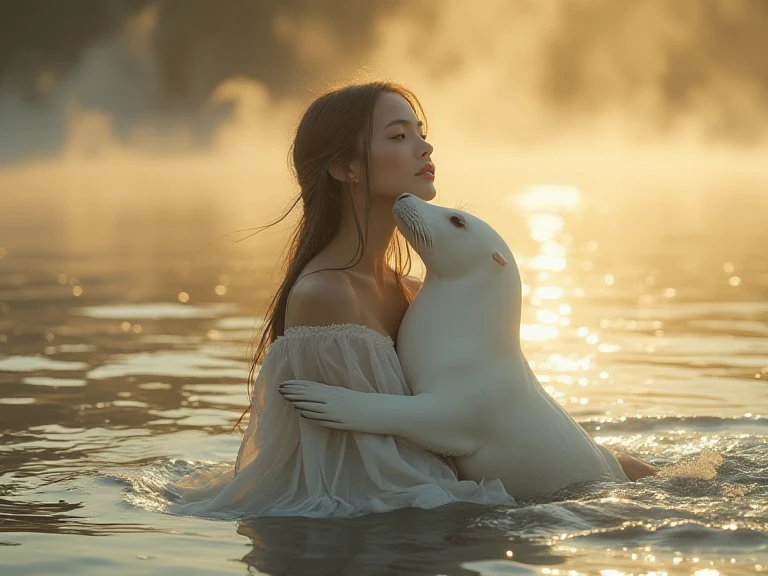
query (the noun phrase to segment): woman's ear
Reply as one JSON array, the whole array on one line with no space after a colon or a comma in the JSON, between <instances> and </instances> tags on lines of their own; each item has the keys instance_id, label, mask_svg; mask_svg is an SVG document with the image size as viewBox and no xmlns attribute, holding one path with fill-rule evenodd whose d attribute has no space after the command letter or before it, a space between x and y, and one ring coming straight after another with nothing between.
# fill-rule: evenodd
<instances>
[{"instance_id":1,"label":"woman's ear","mask_svg":"<svg viewBox=\"0 0 768 576\"><path fill-rule=\"evenodd\" d=\"M347 182L358 183L360 178L359 171L357 167L358 162L354 162L347 164L340 159L332 164L329 170L330 175L335 179L342 182Z\"/></svg>"},{"instance_id":2,"label":"woman's ear","mask_svg":"<svg viewBox=\"0 0 768 576\"><path fill-rule=\"evenodd\" d=\"M329 169L329 174L335 179L342 182L346 182L350 180L350 175L348 174L348 170L345 170L345 163L340 160L333 163Z\"/></svg>"}]
</instances>

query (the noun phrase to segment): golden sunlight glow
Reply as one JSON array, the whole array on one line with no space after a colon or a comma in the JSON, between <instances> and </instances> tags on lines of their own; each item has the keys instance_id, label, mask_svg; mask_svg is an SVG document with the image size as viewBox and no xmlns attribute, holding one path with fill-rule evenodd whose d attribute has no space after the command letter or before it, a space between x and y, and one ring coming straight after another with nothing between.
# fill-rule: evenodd
<instances>
[{"instance_id":1,"label":"golden sunlight glow","mask_svg":"<svg viewBox=\"0 0 768 576\"><path fill-rule=\"evenodd\" d=\"M581 193L576 187L564 185L536 185L528 188L514 198L509 200L510 203L514 202L515 207L524 212L563 211L577 211L581 204Z\"/></svg>"},{"instance_id":2,"label":"golden sunlight glow","mask_svg":"<svg viewBox=\"0 0 768 576\"><path fill-rule=\"evenodd\" d=\"M564 258L559 256L548 256L540 254L529 260L532 269L536 270L563 271L566 267L566 262Z\"/></svg>"},{"instance_id":3,"label":"golden sunlight glow","mask_svg":"<svg viewBox=\"0 0 768 576\"><path fill-rule=\"evenodd\" d=\"M550 340L557 338L559 335L559 330L553 326L545 326L538 324L521 324L520 333L521 340L528 342Z\"/></svg>"},{"instance_id":4,"label":"golden sunlight glow","mask_svg":"<svg viewBox=\"0 0 768 576\"><path fill-rule=\"evenodd\" d=\"M558 324L560 318L558 314L549 310L541 309L536 312L536 316L537 320L543 324L552 325Z\"/></svg>"},{"instance_id":5,"label":"golden sunlight glow","mask_svg":"<svg viewBox=\"0 0 768 576\"><path fill-rule=\"evenodd\" d=\"M529 217L527 222L533 239L539 242L544 242L553 238L563 229L564 221L562 217L552 214L537 214Z\"/></svg>"},{"instance_id":6,"label":"golden sunlight glow","mask_svg":"<svg viewBox=\"0 0 768 576\"><path fill-rule=\"evenodd\" d=\"M12 448L15 480L3 509L42 509L24 523L31 539L14 536L6 552L22 565L41 547L66 561L74 535L125 533L119 567L162 554L169 541L132 528L161 519L167 533L184 537L190 521L175 515L184 499L165 487L182 473L185 493L225 473L231 478L236 421L253 401L251 435L264 397L257 351L284 330L290 280L354 254L343 247L350 199L328 173L346 144L322 146L353 116L355 90L347 91L340 125L330 97L312 106L308 124L300 120L316 97L335 86L389 78L411 89L423 108L429 146L413 132L385 134L378 119L371 141L351 140L370 152L363 183L349 192L371 208L365 259L348 272L361 287L391 219L394 197L408 191L447 211L463 210L487 222L500 237L443 219L428 222L438 252L446 240L448 260L469 249L497 283L489 289L478 282L471 297L491 310L479 315L519 361L520 350L554 407L561 406L600 446L632 454L660 469L656 477L636 483L575 486L533 510L514 505L494 514L496 528L479 534L466 522L412 527L376 514L369 520L335 523L332 539L317 522L195 522L195 529L233 541L194 555L207 573L235 555L239 570L293 563L290 539L306 540L312 553L362 565L360 550L407 540L414 544L396 555L402 571L438 558L446 571L531 572L549 576L705 576L768 571L753 544L767 529L768 494L751 488L768 464L767 451L753 449L767 436L765 395L768 374L768 126L766 1L488 0L482 4L432 2L360 2L345 13L329 3L239 2L223 11L216 3L125 3L105 16L67 4L67 23L9 2L35 34L71 29L82 12L88 29L72 38L33 38L14 28L0 63L0 373L5 386L0 415ZM386 324L395 336L404 311L402 295L371 280L361 319L397 312ZM110 521L92 523L64 513L93 488L86 515ZM426 265L411 245L409 276L426 279ZM395 268L409 244L398 232L387 264ZM428 158L438 169L434 186L414 174ZM107 482L90 481L108 461ZM367 111L379 98L364 88ZM346 126L342 133L360 135L359 126ZM276 309L266 307L282 286Z\"/></svg>"},{"instance_id":7,"label":"golden sunlight glow","mask_svg":"<svg viewBox=\"0 0 768 576\"><path fill-rule=\"evenodd\" d=\"M564 292L562 288L555 286L541 286L536 289L534 293L536 297L544 300L561 299L563 296Z\"/></svg>"}]
</instances>

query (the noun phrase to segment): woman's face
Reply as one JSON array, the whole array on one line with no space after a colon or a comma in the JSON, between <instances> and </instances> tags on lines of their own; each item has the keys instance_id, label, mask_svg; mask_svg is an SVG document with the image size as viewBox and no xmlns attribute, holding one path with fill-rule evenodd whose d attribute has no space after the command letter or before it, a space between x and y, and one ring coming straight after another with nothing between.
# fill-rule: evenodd
<instances>
[{"instance_id":1,"label":"woman's face","mask_svg":"<svg viewBox=\"0 0 768 576\"><path fill-rule=\"evenodd\" d=\"M370 176L371 193L373 197L395 199L403 193L410 193L426 201L432 200L436 195L434 184L434 166L431 161L433 146L424 140L423 128L407 100L400 95L390 92L383 92L379 97L374 107L372 140L370 149L372 172Z\"/></svg>"}]
</instances>

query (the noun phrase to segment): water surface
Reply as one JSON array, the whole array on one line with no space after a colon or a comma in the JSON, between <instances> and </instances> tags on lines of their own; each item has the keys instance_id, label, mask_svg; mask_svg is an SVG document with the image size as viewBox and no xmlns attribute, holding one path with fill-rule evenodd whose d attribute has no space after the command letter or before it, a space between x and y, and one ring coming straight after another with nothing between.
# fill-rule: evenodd
<instances>
[{"instance_id":1,"label":"water surface","mask_svg":"<svg viewBox=\"0 0 768 576\"><path fill-rule=\"evenodd\" d=\"M656 200L593 200L576 190L543 188L519 195L485 216L508 239L524 275L523 346L542 383L602 444L628 451L677 473L625 485L601 484L571 487L551 502L520 502L510 509L459 505L429 511L409 510L348 520L262 519L226 522L164 514L163 484L201 465L234 461L240 437L231 429L246 405L247 350L265 299L278 276L276 246L258 237L237 245L217 244L189 265L190 258L207 242L236 226L211 205L200 203L181 212L158 203L150 213L106 203L96 220L66 202L17 198L13 210L0 212L0 562L3 574L351 574L663 574L739 574L763 571L768 564L768 233L764 223L768 199L728 190L690 203L661 193Z\"/></svg>"}]
</instances>

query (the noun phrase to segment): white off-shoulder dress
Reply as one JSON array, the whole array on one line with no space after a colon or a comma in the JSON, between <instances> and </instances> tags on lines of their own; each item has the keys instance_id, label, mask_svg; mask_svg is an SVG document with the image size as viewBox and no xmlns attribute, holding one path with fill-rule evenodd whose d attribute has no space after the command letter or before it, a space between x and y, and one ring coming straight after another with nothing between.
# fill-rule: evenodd
<instances>
[{"instance_id":1,"label":"white off-shoulder dress","mask_svg":"<svg viewBox=\"0 0 768 576\"><path fill-rule=\"evenodd\" d=\"M235 465L193 474L167 487L180 499L168 508L173 513L217 517L271 516L344 517L408 507L431 508L454 502L501 504L513 502L499 480L482 483L459 479L451 463L401 438L328 429L300 417L290 402L281 397L277 387L283 380L306 379L365 392L410 395L391 337L363 325L339 324L331 326L302 326L289 328L269 346L254 384L250 419Z\"/></svg>"}]
</instances>

